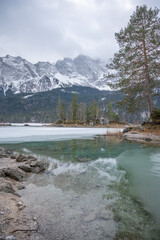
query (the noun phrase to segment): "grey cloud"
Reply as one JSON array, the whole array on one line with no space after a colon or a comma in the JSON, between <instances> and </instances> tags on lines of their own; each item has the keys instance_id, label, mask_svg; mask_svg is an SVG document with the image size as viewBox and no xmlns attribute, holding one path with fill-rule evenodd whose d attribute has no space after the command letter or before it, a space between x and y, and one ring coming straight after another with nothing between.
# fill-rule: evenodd
<instances>
[{"instance_id":1,"label":"grey cloud","mask_svg":"<svg viewBox=\"0 0 160 240\"><path fill-rule=\"evenodd\" d=\"M110 58L117 49L117 45L113 34L126 26L130 16L135 9L136 5L141 5L146 4L153 7L159 7L159 0L150 0L146 1L142 0L44 0L28 0L24 1L20 0L0 0L0 55L10 54L13 55L19 55L33 62L39 61L55 61L66 56L73 57L82 53L94 57L98 57L106 59Z\"/></svg>"}]
</instances>

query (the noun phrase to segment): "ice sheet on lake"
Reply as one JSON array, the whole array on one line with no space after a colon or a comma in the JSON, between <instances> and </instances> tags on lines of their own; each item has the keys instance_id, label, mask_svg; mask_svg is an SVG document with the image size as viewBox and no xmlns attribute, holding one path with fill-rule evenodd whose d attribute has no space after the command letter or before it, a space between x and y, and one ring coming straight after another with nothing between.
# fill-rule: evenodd
<instances>
[{"instance_id":1,"label":"ice sheet on lake","mask_svg":"<svg viewBox=\"0 0 160 240\"><path fill-rule=\"evenodd\" d=\"M23 142L44 141L65 140L69 139L86 138L92 138L96 135L103 135L107 133L105 132L112 131L110 132L117 131L121 130L123 129L118 129L108 128L110 129L104 128L71 128L45 127L1 127L0 130L0 143L4 143Z\"/></svg>"}]
</instances>

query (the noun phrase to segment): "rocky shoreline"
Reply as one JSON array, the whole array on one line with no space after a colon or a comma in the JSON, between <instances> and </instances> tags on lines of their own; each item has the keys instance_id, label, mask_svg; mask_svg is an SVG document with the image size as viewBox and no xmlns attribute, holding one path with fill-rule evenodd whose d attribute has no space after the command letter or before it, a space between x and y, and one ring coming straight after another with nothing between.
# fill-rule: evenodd
<instances>
[{"instance_id":1,"label":"rocky shoreline","mask_svg":"<svg viewBox=\"0 0 160 240\"><path fill-rule=\"evenodd\" d=\"M160 136L155 135L151 134L135 133L127 133L123 135L124 139L130 140L131 141L135 141L145 143L160 144Z\"/></svg>"},{"instance_id":2,"label":"rocky shoreline","mask_svg":"<svg viewBox=\"0 0 160 240\"><path fill-rule=\"evenodd\" d=\"M148 132L146 133L144 128L140 126L138 127L129 127L123 130L123 139L129 140L130 141L134 141L144 143L160 145L160 135L156 135L155 133Z\"/></svg>"},{"instance_id":3,"label":"rocky shoreline","mask_svg":"<svg viewBox=\"0 0 160 240\"><path fill-rule=\"evenodd\" d=\"M14 154L10 151L6 151L2 148L0 148L0 240L27 240L31 239L31 235L38 232L39 225L36 216L31 216L28 208L25 204L25 199L22 198L20 194L20 190L24 189L26 185L25 180L32 174L39 174L43 172L48 167L46 163L38 161L35 157L31 156L27 156Z\"/></svg>"}]
</instances>

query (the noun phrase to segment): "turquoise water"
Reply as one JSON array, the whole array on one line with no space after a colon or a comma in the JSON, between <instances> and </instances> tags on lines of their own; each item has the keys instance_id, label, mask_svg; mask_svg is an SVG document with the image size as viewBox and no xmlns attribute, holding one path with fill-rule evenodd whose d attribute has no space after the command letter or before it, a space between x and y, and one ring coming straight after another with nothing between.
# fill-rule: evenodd
<instances>
[{"instance_id":1,"label":"turquoise water","mask_svg":"<svg viewBox=\"0 0 160 240\"><path fill-rule=\"evenodd\" d=\"M160 220L160 148L151 146L123 141L113 138L97 137L93 137L89 139L76 139L53 141L17 143L13 144L0 144L6 148L20 153L33 155L42 160L49 161L49 168L43 175L34 175L28 179L28 187L20 193L26 197L27 203L31 207L31 212L37 216L41 223L41 231L43 235L42 239L50 239L54 235L56 239L81 239L85 240L112 239L153 239L157 240L160 239L160 231L159 233Z\"/></svg>"},{"instance_id":2,"label":"turquoise water","mask_svg":"<svg viewBox=\"0 0 160 240\"><path fill-rule=\"evenodd\" d=\"M141 202L143 202L146 210L151 213L152 216L159 225L160 223L160 211L159 207L160 203L160 148L156 147L145 147L145 146L141 149L134 149L127 150L119 155L117 159L119 166L121 166L126 170L131 187L133 193L139 198Z\"/></svg>"}]
</instances>

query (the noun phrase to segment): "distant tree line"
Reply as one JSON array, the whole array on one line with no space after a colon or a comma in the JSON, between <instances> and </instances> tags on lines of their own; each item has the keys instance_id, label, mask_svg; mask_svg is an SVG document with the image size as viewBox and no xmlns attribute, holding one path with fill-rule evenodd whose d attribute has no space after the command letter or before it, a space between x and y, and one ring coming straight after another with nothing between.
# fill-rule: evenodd
<instances>
[{"instance_id":1,"label":"distant tree line","mask_svg":"<svg viewBox=\"0 0 160 240\"><path fill-rule=\"evenodd\" d=\"M57 122L62 123L68 122L77 123L75 122L83 123L87 123L87 124L91 123L96 124L100 123L101 119L103 118L107 118L108 122L117 122L119 121L119 117L117 113L113 111L112 104L112 102L109 102L107 109L108 109L106 112L102 111L102 110L99 105L93 98L92 102L88 106L83 102L78 103L78 101L77 94L74 94L71 102L67 110L66 105L61 99L60 96L58 98L56 110L57 118Z\"/></svg>"}]
</instances>

